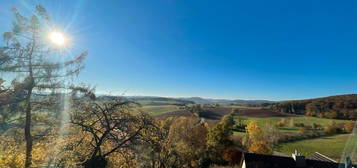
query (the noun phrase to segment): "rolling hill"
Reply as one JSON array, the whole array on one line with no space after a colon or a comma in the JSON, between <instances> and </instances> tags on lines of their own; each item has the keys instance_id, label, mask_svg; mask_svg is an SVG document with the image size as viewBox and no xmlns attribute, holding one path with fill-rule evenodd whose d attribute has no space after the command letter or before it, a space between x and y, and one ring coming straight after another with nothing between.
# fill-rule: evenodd
<instances>
[{"instance_id":1,"label":"rolling hill","mask_svg":"<svg viewBox=\"0 0 357 168\"><path fill-rule=\"evenodd\" d=\"M357 94L348 94L344 95L340 95L318 98L301 100L281 101L270 106L275 111L287 113L298 114L303 115L314 116L324 118L350 119L357 119Z\"/></svg>"}]
</instances>

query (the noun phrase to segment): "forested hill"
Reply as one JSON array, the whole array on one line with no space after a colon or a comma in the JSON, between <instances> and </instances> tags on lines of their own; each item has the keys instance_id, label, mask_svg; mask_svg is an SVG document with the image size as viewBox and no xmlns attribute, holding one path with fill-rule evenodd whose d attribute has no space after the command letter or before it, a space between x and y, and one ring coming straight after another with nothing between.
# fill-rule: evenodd
<instances>
[{"instance_id":1,"label":"forested hill","mask_svg":"<svg viewBox=\"0 0 357 168\"><path fill-rule=\"evenodd\" d=\"M121 99L134 101L141 104L142 105L172 105L183 106L189 104L195 104L195 102L176 98L157 97L153 96L114 96L102 95L98 97L97 100L102 101L104 101L116 99Z\"/></svg>"},{"instance_id":2,"label":"forested hill","mask_svg":"<svg viewBox=\"0 0 357 168\"><path fill-rule=\"evenodd\" d=\"M339 95L327 97L311 99L300 100L284 101L276 103L271 105L271 108L276 111L281 112L296 114L301 114L310 116L314 116L324 118L328 118L351 119L357 119L357 94L348 94L344 95Z\"/></svg>"}]
</instances>

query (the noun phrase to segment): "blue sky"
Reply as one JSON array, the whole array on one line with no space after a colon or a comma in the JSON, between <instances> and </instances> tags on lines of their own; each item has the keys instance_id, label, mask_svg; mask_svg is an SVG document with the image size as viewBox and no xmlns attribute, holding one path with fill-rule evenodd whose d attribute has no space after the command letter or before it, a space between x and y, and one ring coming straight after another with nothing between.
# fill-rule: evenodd
<instances>
[{"instance_id":1,"label":"blue sky","mask_svg":"<svg viewBox=\"0 0 357 168\"><path fill-rule=\"evenodd\" d=\"M27 0L1 0L0 5L0 32L8 30L11 19L10 7L15 6L27 13L34 2L39 2L45 6L59 27L66 29L67 33L74 39L73 52L87 49L89 53L85 69L77 80L97 86L97 91L104 93L135 95L149 95L178 97L197 96L216 98L266 99L275 100L298 99L326 96L338 94L357 93L357 1L313 0L290 1L284 0L244 0L221 1L199 0L115 0L108 1L68 0L35 1Z\"/></svg>"}]
</instances>

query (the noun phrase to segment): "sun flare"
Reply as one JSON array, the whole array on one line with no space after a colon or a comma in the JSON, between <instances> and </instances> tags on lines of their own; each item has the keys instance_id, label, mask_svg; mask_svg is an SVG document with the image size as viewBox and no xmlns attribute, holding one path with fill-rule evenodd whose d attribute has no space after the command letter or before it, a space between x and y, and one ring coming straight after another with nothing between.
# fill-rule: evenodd
<instances>
[{"instance_id":1,"label":"sun flare","mask_svg":"<svg viewBox=\"0 0 357 168\"><path fill-rule=\"evenodd\" d=\"M59 45L57 46L62 46L66 44L67 41L66 38L63 33L55 31L51 32L50 31L49 37L50 41L54 44Z\"/></svg>"}]
</instances>

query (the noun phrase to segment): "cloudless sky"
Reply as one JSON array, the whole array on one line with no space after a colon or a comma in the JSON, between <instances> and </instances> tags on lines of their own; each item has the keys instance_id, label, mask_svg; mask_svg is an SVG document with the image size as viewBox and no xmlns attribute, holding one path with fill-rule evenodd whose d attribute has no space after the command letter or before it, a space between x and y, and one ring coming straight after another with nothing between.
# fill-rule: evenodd
<instances>
[{"instance_id":1,"label":"cloudless sky","mask_svg":"<svg viewBox=\"0 0 357 168\"><path fill-rule=\"evenodd\" d=\"M96 85L98 92L116 94L182 97L195 96L218 98L262 99L279 100L308 98L351 93L357 93L357 1L351 0L342 1L330 0L301 0L297 1L279 0L234 0L230 1L192 0L110 0L101 1L79 0L36 0L1 0L0 5L0 32L9 30L12 17L10 7L17 7L25 13L30 11L36 2L43 4L59 27L64 28L74 42L73 53L87 49L90 53L85 63L86 67L79 77L79 81Z\"/></svg>"}]
</instances>

